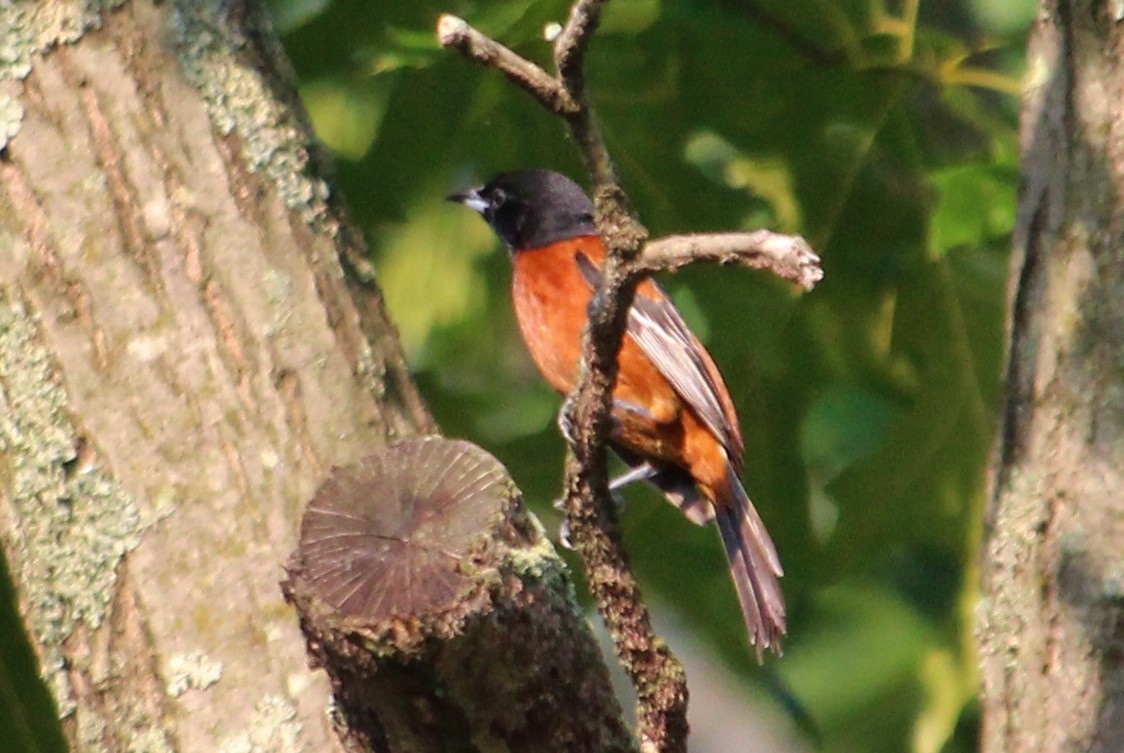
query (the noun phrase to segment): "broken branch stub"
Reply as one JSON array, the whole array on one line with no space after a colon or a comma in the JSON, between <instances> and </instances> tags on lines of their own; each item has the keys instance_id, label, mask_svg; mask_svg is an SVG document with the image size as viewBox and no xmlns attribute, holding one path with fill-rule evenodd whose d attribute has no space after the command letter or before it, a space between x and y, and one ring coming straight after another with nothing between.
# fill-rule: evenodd
<instances>
[{"instance_id":1,"label":"broken branch stub","mask_svg":"<svg viewBox=\"0 0 1124 753\"><path fill-rule=\"evenodd\" d=\"M474 748L468 741L490 741L514 751L633 750L601 656L575 600L564 568L536 520L524 510L518 490L496 458L467 442L428 437L396 442L352 467L336 469L310 502L302 520L299 547L290 558L282 591L298 612L313 666L327 670L336 702L336 726L347 749L354 751L460 751Z\"/></svg>"}]
</instances>

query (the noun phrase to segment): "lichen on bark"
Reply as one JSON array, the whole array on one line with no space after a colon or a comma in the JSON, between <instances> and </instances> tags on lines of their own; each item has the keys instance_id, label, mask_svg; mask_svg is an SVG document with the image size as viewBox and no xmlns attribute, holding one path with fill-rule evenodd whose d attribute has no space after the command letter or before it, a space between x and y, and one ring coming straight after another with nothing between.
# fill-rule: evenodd
<instances>
[{"instance_id":1,"label":"lichen on bark","mask_svg":"<svg viewBox=\"0 0 1124 753\"><path fill-rule=\"evenodd\" d=\"M316 148L309 137L312 131L298 100L278 97L279 88L270 77L280 77L290 84L293 76L279 48L262 49L261 44L250 44L250 34L256 43L273 37L266 14L257 8L245 8L238 26L229 22L229 2L178 0L173 2L169 23L182 74L200 91L215 129L223 135L237 134L241 142L241 153L249 168L266 176L276 187L280 200L310 226L331 236L338 230L327 204L329 185L311 166ZM262 53L272 53L268 60L260 60Z\"/></svg>"},{"instance_id":2,"label":"lichen on bark","mask_svg":"<svg viewBox=\"0 0 1124 753\"><path fill-rule=\"evenodd\" d=\"M12 291L0 287L0 475L4 476L7 506L0 514L14 518L6 553L13 571L22 585L21 599L26 603L29 626L43 652L42 671L64 715L73 710L61 649L63 643L79 623L97 629L113 596L118 566L125 554L139 543L140 518L136 503L109 474L87 461L83 438L68 414L68 399L48 351L39 340L34 319Z\"/></svg>"}]
</instances>

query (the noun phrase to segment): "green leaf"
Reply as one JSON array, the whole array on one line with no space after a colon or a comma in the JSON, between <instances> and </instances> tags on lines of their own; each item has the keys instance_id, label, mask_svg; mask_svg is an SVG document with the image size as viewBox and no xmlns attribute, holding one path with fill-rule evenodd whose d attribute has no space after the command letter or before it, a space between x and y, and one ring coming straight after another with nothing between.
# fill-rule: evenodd
<instances>
[{"instance_id":1,"label":"green leaf","mask_svg":"<svg viewBox=\"0 0 1124 753\"><path fill-rule=\"evenodd\" d=\"M914 682L920 663L933 636L931 628L921 616L891 593L876 584L854 579L820 591L810 610L810 624L816 626L794 644L790 642L784 661L777 666L780 676L807 708L828 740L843 727L854 714L893 695Z\"/></svg>"},{"instance_id":2,"label":"green leaf","mask_svg":"<svg viewBox=\"0 0 1124 753\"><path fill-rule=\"evenodd\" d=\"M385 104L387 93L385 86L359 86L352 82L330 79L322 79L300 86L300 92L311 117L318 137L330 148L342 157L352 160L357 160L367 153L375 139L385 112Z\"/></svg>"},{"instance_id":3,"label":"green leaf","mask_svg":"<svg viewBox=\"0 0 1124 753\"><path fill-rule=\"evenodd\" d=\"M288 34L295 31L318 16L330 4L331 0L271 0L269 4L274 25L280 35Z\"/></svg>"},{"instance_id":4,"label":"green leaf","mask_svg":"<svg viewBox=\"0 0 1124 753\"><path fill-rule=\"evenodd\" d=\"M931 179L938 196L931 223L930 251L937 256L943 256L956 247L985 247L998 238L1008 237L1014 224L1016 209L1016 177L1012 168L988 163L975 163L955 166L934 172Z\"/></svg>"}]
</instances>

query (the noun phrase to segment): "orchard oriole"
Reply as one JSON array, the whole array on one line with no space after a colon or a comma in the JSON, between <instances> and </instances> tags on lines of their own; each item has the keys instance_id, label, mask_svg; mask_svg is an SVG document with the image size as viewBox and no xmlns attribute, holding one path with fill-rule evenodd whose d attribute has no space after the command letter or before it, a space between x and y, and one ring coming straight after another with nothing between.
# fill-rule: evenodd
<instances>
[{"instance_id":1,"label":"orchard oriole","mask_svg":"<svg viewBox=\"0 0 1124 753\"><path fill-rule=\"evenodd\" d=\"M741 482L743 444L735 408L715 363L659 285L648 279L638 287L620 352L618 378L613 394L611 446L633 470L622 479L647 479L698 525L716 519L749 635L760 659L765 647L780 653L780 640L786 631L785 607L778 579L783 572L775 547ZM583 190L566 176L547 171L531 170L499 174L484 186L448 197L480 213L509 248L513 267L513 301L519 327L534 362L553 388L567 396L575 387L587 310L605 258L605 248L594 224L594 206Z\"/></svg>"}]
</instances>

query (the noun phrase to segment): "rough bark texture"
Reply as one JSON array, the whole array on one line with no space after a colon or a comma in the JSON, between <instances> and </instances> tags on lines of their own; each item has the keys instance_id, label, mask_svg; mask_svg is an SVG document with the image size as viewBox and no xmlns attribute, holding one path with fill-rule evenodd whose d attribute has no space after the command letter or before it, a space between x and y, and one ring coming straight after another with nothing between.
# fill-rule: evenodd
<instances>
[{"instance_id":1,"label":"rough bark texture","mask_svg":"<svg viewBox=\"0 0 1124 753\"><path fill-rule=\"evenodd\" d=\"M286 751L331 749L324 677L309 673L297 626L277 587L282 563L294 546L299 512L332 465L354 462L391 437L429 428L363 262L363 249L329 192L271 31L253 3L136 1L103 8L94 3L58 0L0 6L0 466L0 536L25 620L73 750Z\"/></svg>"},{"instance_id":2,"label":"rough bark texture","mask_svg":"<svg viewBox=\"0 0 1124 753\"><path fill-rule=\"evenodd\" d=\"M1124 747L1124 23L1120 3L1044 1L1032 37L1029 60L1030 83L1023 116L1024 176L1011 282L1007 400L996 461L986 549L986 594L979 625L984 687L984 752L1074 751L1113 752Z\"/></svg>"},{"instance_id":3,"label":"rough bark texture","mask_svg":"<svg viewBox=\"0 0 1124 753\"><path fill-rule=\"evenodd\" d=\"M331 678L337 723L346 748L354 753L437 752L500 750L533 753L584 751L626 753L634 750L599 650L575 601L565 568L539 526L524 510L519 492L498 460L466 442L427 437L396 442L353 467L337 469L312 500L302 520L300 545L287 566L286 596L297 608L310 653Z\"/></svg>"}]
</instances>

